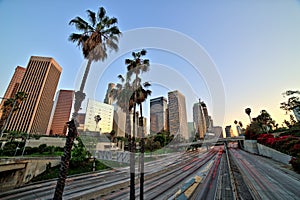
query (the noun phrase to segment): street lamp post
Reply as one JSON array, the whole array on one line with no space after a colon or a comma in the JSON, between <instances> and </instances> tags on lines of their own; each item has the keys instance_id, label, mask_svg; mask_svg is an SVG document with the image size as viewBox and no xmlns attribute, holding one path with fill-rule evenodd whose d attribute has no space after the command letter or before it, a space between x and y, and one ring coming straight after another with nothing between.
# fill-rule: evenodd
<instances>
[{"instance_id":1,"label":"street lamp post","mask_svg":"<svg viewBox=\"0 0 300 200\"><path fill-rule=\"evenodd\" d=\"M7 125L10 119L14 109L16 102L15 98L14 101L14 102L11 110L8 117L5 122L3 129L1 131L1 139L3 137L4 131L7 127ZM8 99L6 98L0 98L3 99Z\"/></svg>"}]
</instances>

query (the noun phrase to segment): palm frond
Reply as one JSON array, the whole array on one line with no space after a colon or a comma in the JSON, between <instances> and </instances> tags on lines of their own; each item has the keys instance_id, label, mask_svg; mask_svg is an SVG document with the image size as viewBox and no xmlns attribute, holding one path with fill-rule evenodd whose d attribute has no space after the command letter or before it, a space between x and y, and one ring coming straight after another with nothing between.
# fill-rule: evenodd
<instances>
[{"instance_id":1,"label":"palm frond","mask_svg":"<svg viewBox=\"0 0 300 200\"><path fill-rule=\"evenodd\" d=\"M142 49L140 53L141 55L142 56L146 55L147 51L143 49Z\"/></svg>"},{"instance_id":2,"label":"palm frond","mask_svg":"<svg viewBox=\"0 0 300 200\"><path fill-rule=\"evenodd\" d=\"M95 26L96 22L96 16L95 12L91 11L92 10L87 10L88 15L90 23L91 23L93 27Z\"/></svg>"},{"instance_id":3,"label":"palm frond","mask_svg":"<svg viewBox=\"0 0 300 200\"><path fill-rule=\"evenodd\" d=\"M102 20L106 13L106 10L102 7L100 7L98 11L98 20L101 21L102 21Z\"/></svg>"},{"instance_id":4,"label":"palm frond","mask_svg":"<svg viewBox=\"0 0 300 200\"><path fill-rule=\"evenodd\" d=\"M87 31L89 30L89 26L87 22L80 17L77 17L73 19L69 22L69 25L75 25L76 29L82 31L86 32Z\"/></svg>"},{"instance_id":5,"label":"palm frond","mask_svg":"<svg viewBox=\"0 0 300 200\"><path fill-rule=\"evenodd\" d=\"M145 87L146 87L146 88L151 86L152 85L148 82L146 82L142 85Z\"/></svg>"},{"instance_id":6,"label":"palm frond","mask_svg":"<svg viewBox=\"0 0 300 200\"><path fill-rule=\"evenodd\" d=\"M125 80L122 75L118 75L118 78L121 80L122 84Z\"/></svg>"},{"instance_id":7,"label":"palm frond","mask_svg":"<svg viewBox=\"0 0 300 200\"><path fill-rule=\"evenodd\" d=\"M108 21L107 19L106 27L109 27L117 23L118 23L118 22L117 18L113 17L111 19L110 17Z\"/></svg>"}]
</instances>

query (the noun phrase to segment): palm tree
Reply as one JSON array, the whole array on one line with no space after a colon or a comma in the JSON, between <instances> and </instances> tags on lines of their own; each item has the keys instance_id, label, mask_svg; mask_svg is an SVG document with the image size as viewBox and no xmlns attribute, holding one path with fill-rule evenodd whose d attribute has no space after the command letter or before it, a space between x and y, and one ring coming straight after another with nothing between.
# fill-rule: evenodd
<instances>
[{"instance_id":1,"label":"palm tree","mask_svg":"<svg viewBox=\"0 0 300 200\"><path fill-rule=\"evenodd\" d=\"M130 76L135 75L135 78L132 83L133 92L130 98L129 105L129 109L130 111L133 107L133 137L131 141L131 148L130 169L130 199L135 199L135 183L134 185L135 177L134 159L135 147L135 138L136 132L135 128L136 124L136 115L135 117L136 110L136 106L138 102L138 95L142 95L142 87L141 80L138 75L149 70L149 60L147 59L142 59L141 57L146 55L146 50L144 50L144 49L139 52L134 52L132 53L133 59L125 59L125 63L127 66L127 76L132 77ZM143 199L143 186L142 184L140 188L141 190L140 195L140 199ZM140 101L142 102L142 100L140 97Z\"/></svg>"},{"instance_id":2,"label":"palm tree","mask_svg":"<svg viewBox=\"0 0 300 200\"><path fill-rule=\"evenodd\" d=\"M76 43L82 50L84 57L88 61L80 87L79 91L75 93L75 101L73 117L75 119L81 106L81 102L85 99L85 95L83 92L88 75L91 65L93 61L104 61L107 57L107 50L110 49L116 51L119 49L117 43L121 33L118 27L116 26L117 22L117 18L111 17L113 18L108 17L104 8L100 7L97 14L91 10L87 10L88 15L89 23L84 20L80 17L76 17L69 22L69 25L75 25L76 29L83 33L73 33L69 36L69 40Z\"/></svg>"},{"instance_id":3,"label":"palm tree","mask_svg":"<svg viewBox=\"0 0 300 200\"><path fill-rule=\"evenodd\" d=\"M144 88L141 86L135 91L136 95L136 103L140 106L140 110L139 127L141 134L141 152L140 167L141 171L140 180L140 198L141 200L144 199L144 158L145 145L144 136L144 129L143 120L144 122L142 107L142 103L146 100L148 96L150 96L152 91L144 89L145 88L147 88L151 86L151 84L147 82L146 82L143 84Z\"/></svg>"},{"instance_id":4,"label":"palm tree","mask_svg":"<svg viewBox=\"0 0 300 200\"><path fill-rule=\"evenodd\" d=\"M3 126L2 130L1 131L1 137L3 136L4 130L5 130L8 123L12 114L18 110L19 110L22 102L26 100L28 96L27 93L20 91L15 94L14 98L6 99L6 101L4 103L2 108L3 112L3 113L0 120L1 127Z\"/></svg>"},{"instance_id":5,"label":"palm tree","mask_svg":"<svg viewBox=\"0 0 300 200\"><path fill-rule=\"evenodd\" d=\"M126 115L125 133L125 137L128 139L131 132L130 114L131 110L128 108L132 108L132 105L128 105L130 104L130 99L131 95L133 92L132 86L130 82L131 79L130 78L127 73L126 78L125 78L121 75L118 76L119 80L120 78L121 83L118 83L115 88L110 91L110 97L113 97L114 101L115 99L118 106L119 106Z\"/></svg>"},{"instance_id":6,"label":"palm tree","mask_svg":"<svg viewBox=\"0 0 300 200\"><path fill-rule=\"evenodd\" d=\"M145 100L152 92L143 88L143 86L146 88L150 86L150 84L146 82L144 85L138 75L149 70L149 60L140 58L146 54L146 50L142 50L139 52L132 52L133 59L126 59L125 63L127 66L127 71L125 79L122 75L117 76L121 82L117 84L115 88L111 91L110 96L116 100L117 104L126 114L126 120L125 135L128 139L129 145L129 151L131 152L130 161L130 171L131 175L130 184L130 199L135 199L134 176L135 176L134 171L134 153L135 149L134 145L135 145L136 119L135 112L136 114L136 104L140 105L140 112L142 117L142 104ZM133 118L133 136L130 136L131 132L130 117L130 113L134 113ZM135 80L131 81L132 76L135 76Z\"/></svg>"},{"instance_id":7,"label":"palm tree","mask_svg":"<svg viewBox=\"0 0 300 200\"><path fill-rule=\"evenodd\" d=\"M88 61L82 80L79 91L75 92L74 112L72 116L72 120L68 124L69 131L66 139L66 143L63 157L62 155L61 166L54 196L54 199L62 199L63 190L64 190L66 176L68 171L71 154L71 150L74 142L74 138L78 136L77 129L76 127L77 123L76 119L82 102L85 98L84 88L90 69L92 62L97 61L104 61L107 57L107 49L118 51L118 47L117 43L121 33L118 27L116 26L117 22L117 18L111 17L113 18L108 17L104 8L100 7L97 14L91 10L87 10L88 18L88 23L80 17L76 17L69 22L69 25L74 25L76 29L82 33L73 33L69 36L69 40L76 43L81 49L84 57Z\"/></svg>"},{"instance_id":8,"label":"palm tree","mask_svg":"<svg viewBox=\"0 0 300 200\"><path fill-rule=\"evenodd\" d=\"M101 119L100 115L96 115L95 114L94 119L96 123L96 126L95 131L97 131L98 123L99 123Z\"/></svg>"},{"instance_id":9,"label":"palm tree","mask_svg":"<svg viewBox=\"0 0 300 200\"><path fill-rule=\"evenodd\" d=\"M251 114L251 109L250 108L246 108L245 111L245 112L249 117L250 123L250 125L252 120L251 119L250 112Z\"/></svg>"}]
</instances>

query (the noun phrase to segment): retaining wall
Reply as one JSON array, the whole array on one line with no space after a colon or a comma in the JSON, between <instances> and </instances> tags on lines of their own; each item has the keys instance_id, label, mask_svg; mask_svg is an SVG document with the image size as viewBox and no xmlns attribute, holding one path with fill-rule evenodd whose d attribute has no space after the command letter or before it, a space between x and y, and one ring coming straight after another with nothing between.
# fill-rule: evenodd
<instances>
[{"instance_id":1,"label":"retaining wall","mask_svg":"<svg viewBox=\"0 0 300 200\"><path fill-rule=\"evenodd\" d=\"M265 146L261 144L257 144L258 150L260 155L262 155L270 158L274 160L278 161L282 163L290 165L289 164L289 162L291 159L293 157L286 154L280 152L269 147Z\"/></svg>"},{"instance_id":2,"label":"retaining wall","mask_svg":"<svg viewBox=\"0 0 300 200\"><path fill-rule=\"evenodd\" d=\"M289 165L289 161L290 161L292 157L286 154L280 152L271 148L258 143L257 142L256 140L245 140L244 143L244 150L248 151L248 152L264 156L288 165Z\"/></svg>"}]
</instances>

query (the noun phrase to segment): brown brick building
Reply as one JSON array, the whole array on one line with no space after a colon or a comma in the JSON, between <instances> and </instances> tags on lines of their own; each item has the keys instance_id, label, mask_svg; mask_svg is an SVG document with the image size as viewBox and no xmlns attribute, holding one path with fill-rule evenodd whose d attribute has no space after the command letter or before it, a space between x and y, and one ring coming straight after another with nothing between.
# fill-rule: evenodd
<instances>
[{"instance_id":1,"label":"brown brick building","mask_svg":"<svg viewBox=\"0 0 300 200\"><path fill-rule=\"evenodd\" d=\"M167 116L167 99L163 97L157 97L159 98L150 99L150 133L154 134L163 131L167 131L168 128L167 123L168 125Z\"/></svg>"},{"instance_id":2,"label":"brown brick building","mask_svg":"<svg viewBox=\"0 0 300 200\"><path fill-rule=\"evenodd\" d=\"M18 89L20 91L27 93L28 97L21 105L19 110L13 114L8 124L7 129L37 134L46 134L47 129L53 104L53 100L56 90L62 69L59 65L53 58L32 56L29 61L26 71Z\"/></svg>"},{"instance_id":3,"label":"brown brick building","mask_svg":"<svg viewBox=\"0 0 300 200\"><path fill-rule=\"evenodd\" d=\"M18 66L17 66L9 84L3 98L4 98L1 102L0 108L3 108L2 107L2 106L5 101L5 99L14 98L14 97L18 90L20 84L24 76L26 69L22 67ZM2 110L0 109L0 117L1 119L2 114Z\"/></svg>"},{"instance_id":4,"label":"brown brick building","mask_svg":"<svg viewBox=\"0 0 300 200\"><path fill-rule=\"evenodd\" d=\"M70 121L70 116L73 102L74 92L73 90L59 90L57 93L52 112L50 119L49 127L47 133L47 134L54 135L66 135L67 130L67 126L66 122Z\"/></svg>"}]
</instances>

